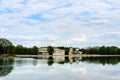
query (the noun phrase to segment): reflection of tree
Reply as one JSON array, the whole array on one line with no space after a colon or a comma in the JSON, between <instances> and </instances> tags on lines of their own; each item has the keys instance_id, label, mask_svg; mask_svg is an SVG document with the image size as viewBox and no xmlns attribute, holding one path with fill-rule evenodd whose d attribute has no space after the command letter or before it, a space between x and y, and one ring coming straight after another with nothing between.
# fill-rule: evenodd
<instances>
[{"instance_id":1,"label":"reflection of tree","mask_svg":"<svg viewBox=\"0 0 120 80\"><path fill-rule=\"evenodd\" d=\"M108 64L115 65L119 63L120 63L120 57L81 57L83 58L79 57L72 57L68 56L70 57L65 57L65 61L58 62L59 64L70 63L71 64L76 62L79 63L79 61L90 63L101 64L103 65Z\"/></svg>"},{"instance_id":2,"label":"reflection of tree","mask_svg":"<svg viewBox=\"0 0 120 80\"><path fill-rule=\"evenodd\" d=\"M34 58L33 62L32 62L34 66L37 65L37 60L35 59Z\"/></svg>"},{"instance_id":3,"label":"reflection of tree","mask_svg":"<svg viewBox=\"0 0 120 80\"><path fill-rule=\"evenodd\" d=\"M81 61L86 62L98 64L104 64L102 65L109 64L115 65L118 64L120 61L120 57L88 57L90 58L86 57L83 57Z\"/></svg>"},{"instance_id":4,"label":"reflection of tree","mask_svg":"<svg viewBox=\"0 0 120 80\"><path fill-rule=\"evenodd\" d=\"M48 60L48 62L47 62L49 66L53 65L54 61L53 57L49 57Z\"/></svg>"},{"instance_id":5,"label":"reflection of tree","mask_svg":"<svg viewBox=\"0 0 120 80\"><path fill-rule=\"evenodd\" d=\"M15 64L20 67L21 66L25 64L26 64L26 60L25 62L22 58L18 58L15 60Z\"/></svg>"},{"instance_id":6,"label":"reflection of tree","mask_svg":"<svg viewBox=\"0 0 120 80\"><path fill-rule=\"evenodd\" d=\"M13 71L13 67L14 59L12 58L1 58L0 61L0 76L2 77L7 76L10 72L11 74L12 69Z\"/></svg>"},{"instance_id":7,"label":"reflection of tree","mask_svg":"<svg viewBox=\"0 0 120 80\"><path fill-rule=\"evenodd\" d=\"M60 64L64 64L64 61L59 61L61 62L57 62Z\"/></svg>"},{"instance_id":8,"label":"reflection of tree","mask_svg":"<svg viewBox=\"0 0 120 80\"><path fill-rule=\"evenodd\" d=\"M65 63L69 63L69 57L65 57Z\"/></svg>"},{"instance_id":9,"label":"reflection of tree","mask_svg":"<svg viewBox=\"0 0 120 80\"><path fill-rule=\"evenodd\" d=\"M37 59L39 58L19 58L15 59L15 65L17 65L17 67L21 67L27 65L31 65L31 64L35 66L36 64L37 66Z\"/></svg>"}]
</instances>

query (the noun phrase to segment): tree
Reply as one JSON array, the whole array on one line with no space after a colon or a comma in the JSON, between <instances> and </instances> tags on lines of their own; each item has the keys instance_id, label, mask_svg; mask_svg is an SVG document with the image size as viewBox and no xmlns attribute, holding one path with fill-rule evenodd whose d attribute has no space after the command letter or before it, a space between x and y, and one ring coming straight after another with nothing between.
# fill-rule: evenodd
<instances>
[{"instance_id":1,"label":"tree","mask_svg":"<svg viewBox=\"0 0 120 80\"><path fill-rule=\"evenodd\" d=\"M101 47L100 48L100 53L101 55L105 55L106 53L105 54L106 50L105 52L106 48L107 47L103 46Z\"/></svg>"},{"instance_id":2,"label":"tree","mask_svg":"<svg viewBox=\"0 0 120 80\"><path fill-rule=\"evenodd\" d=\"M49 57L48 60L47 64L50 66L53 65L54 61L54 58L53 57Z\"/></svg>"},{"instance_id":3,"label":"tree","mask_svg":"<svg viewBox=\"0 0 120 80\"><path fill-rule=\"evenodd\" d=\"M38 48L35 46L33 46L32 49L32 55L37 55L38 53Z\"/></svg>"},{"instance_id":4,"label":"tree","mask_svg":"<svg viewBox=\"0 0 120 80\"><path fill-rule=\"evenodd\" d=\"M15 52L15 47L13 46L7 46L9 47L5 47L7 48L6 53L9 54L14 54Z\"/></svg>"},{"instance_id":5,"label":"tree","mask_svg":"<svg viewBox=\"0 0 120 80\"><path fill-rule=\"evenodd\" d=\"M23 51L23 46L21 45L17 45L15 48L15 53L18 54L23 54L24 50Z\"/></svg>"},{"instance_id":6,"label":"tree","mask_svg":"<svg viewBox=\"0 0 120 80\"><path fill-rule=\"evenodd\" d=\"M54 48L52 46L48 46L47 49L47 50L49 54L49 55L53 55L54 52Z\"/></svg>"},{"instance_id":7,"label":"tree","mask_svg":"<svg viewBox=\"0 0 120 80\"><path fill-rule=\"evenodd\" d=\"M12 46L12 43L8 40L4 38L0 38L0 54L4 54L7 53L9 47Z\"/></svg>"}]
</instances>

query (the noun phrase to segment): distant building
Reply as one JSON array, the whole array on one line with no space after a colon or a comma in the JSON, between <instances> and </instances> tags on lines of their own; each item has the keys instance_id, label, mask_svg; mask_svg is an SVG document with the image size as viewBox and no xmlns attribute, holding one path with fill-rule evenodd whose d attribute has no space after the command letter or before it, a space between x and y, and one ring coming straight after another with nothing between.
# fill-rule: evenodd
<instances>
[{"instance_id":1,"label":"distant building","mask_svg":"<svg viewBox=\"0 0 120 80\"><path fill-rule=\"evenodd\" d=\"M39 54L44 55L48 55L48 53L47 48L39 48L38 51Z\"/></svg>"},{"instance_id":2,"label":"distant building","mask_svg":"<svg viewBox=\"0 0 120 80\"><path fill-rule=\"evenodd\" d=\"M73 48L69 48L69 55L71 55L72 57L73 53Z\"/></svg>"},{"instance_id":3,"label":"distant building","mask_svg":"<svg viewBox=\"0 0 120 80\"><path fill-rule=\"evenodd\" d=\"M52 55L65 55L65 51L57 48L54 48L54 54Z\"/></svg>"},{"instance_id":4,"label":"distant building","mask_svg":"<svg viewBox=\"0 0 120 80\"><path fill-rule=\"evenodd\" d=\"M65 55L65 51L57 48L54 48L54 52L53 55ZM39 48L38 51L39 54L44 55L48 55L48 53L47 48Z\"/></svg>"},{"instance_id":5,"label":"distant building","mask_svg":"<svg viewBox=\"0 0 120 80\"><path fill-rule=\"evenodd\" d=\"M82 52L77 48L73 53L74 54L80 54L81 56Z\"/></svg>"}]
</instances>

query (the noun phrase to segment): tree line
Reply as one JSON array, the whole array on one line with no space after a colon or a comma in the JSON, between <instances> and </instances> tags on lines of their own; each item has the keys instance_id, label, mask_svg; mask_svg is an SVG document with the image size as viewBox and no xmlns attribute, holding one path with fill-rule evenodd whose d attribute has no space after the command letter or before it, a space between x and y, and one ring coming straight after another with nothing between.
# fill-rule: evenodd
<instances>
[{"instance_id":1,"label":"tree line","mask_svg":"<svg viewBox=\"0 0 120 80\"><path fill-rule=\"evenodd\" d=\"M115 46L102 46L100 47L91 47L80 49L83 53L84 54L92 54L105 55L120 55L120 48L119 48Z\"/></svg>"},{"instance_id":2,"label":"tree line","mask_svg":"<svg viewBox=\"0 0 120 80\"><path fill-rule=\"evenodd\" d=\"M118 57L84 57L80 60L83 62L86 62L91 63L100 64L104 65L109 64L115 65L119 63L120 62L120 58Z\"/></svg>"},{"instance_id":3,"label":"tree line","mask_svg":"<svg viewBox=\"0 0 120 80\"><path fill-rule=\"evenodd\" d=\"M31 48L25 47L21 45L14 46L10 41L4 38L0 38L0 55L5 54L11 54L15 55L13 54L18 55L37 55L38 53L38 47L37 46L29 47ZM91 47L78 49L82 52L84 53L82 54L91 54L106 55L120 55L120 48L115 46L103 46L99 47ZM64 50L65 50L65 55L69 55L69 48L71 47L67 47L62 46L58 47L55 48L58 48ZM48 45L47 50L49 53L49 55L52 55L54 53L54 49L55 47L49 46ZM79 48L73 48L73 52L74 51Z\"/></svg>"},{"instance_id":4,"label":"tree line","mask_svg":"<svg viewBox=\"0 0 120 80\"><path fill-rule=\"evenodd\" d=\"M25 47L21 45L14 46L10 41L4 38L0 38L0 55L6 54L15 55L37 55L38 54L38 50L37 46L34 46L30 48L26 47Z\"/></svg>"}]
</instances>

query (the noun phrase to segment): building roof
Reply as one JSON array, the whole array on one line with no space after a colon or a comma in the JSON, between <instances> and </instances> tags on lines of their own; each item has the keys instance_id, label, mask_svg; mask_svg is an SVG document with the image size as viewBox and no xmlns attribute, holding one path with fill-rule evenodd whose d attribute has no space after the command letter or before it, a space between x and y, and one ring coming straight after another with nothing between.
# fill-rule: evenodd
<instances>
[{"instance_id":1,"label":"building roof","mask_svg":"<svg viewBox=\"0 0 120 80\"><path fill-rule=\"evenodd\" d=\"M47 48L38 48L38 50L47 50Z\"/></svg>"},{"instance_id":2,"label":"building roof","mask_svg":"<svg viewBox=\"0 0 120 80\"><path fill-rule=\"evenodd\" d=\"M63 49L55 48L53 49L56 50L61 50Z\"/></svg>"}]
</instances>

